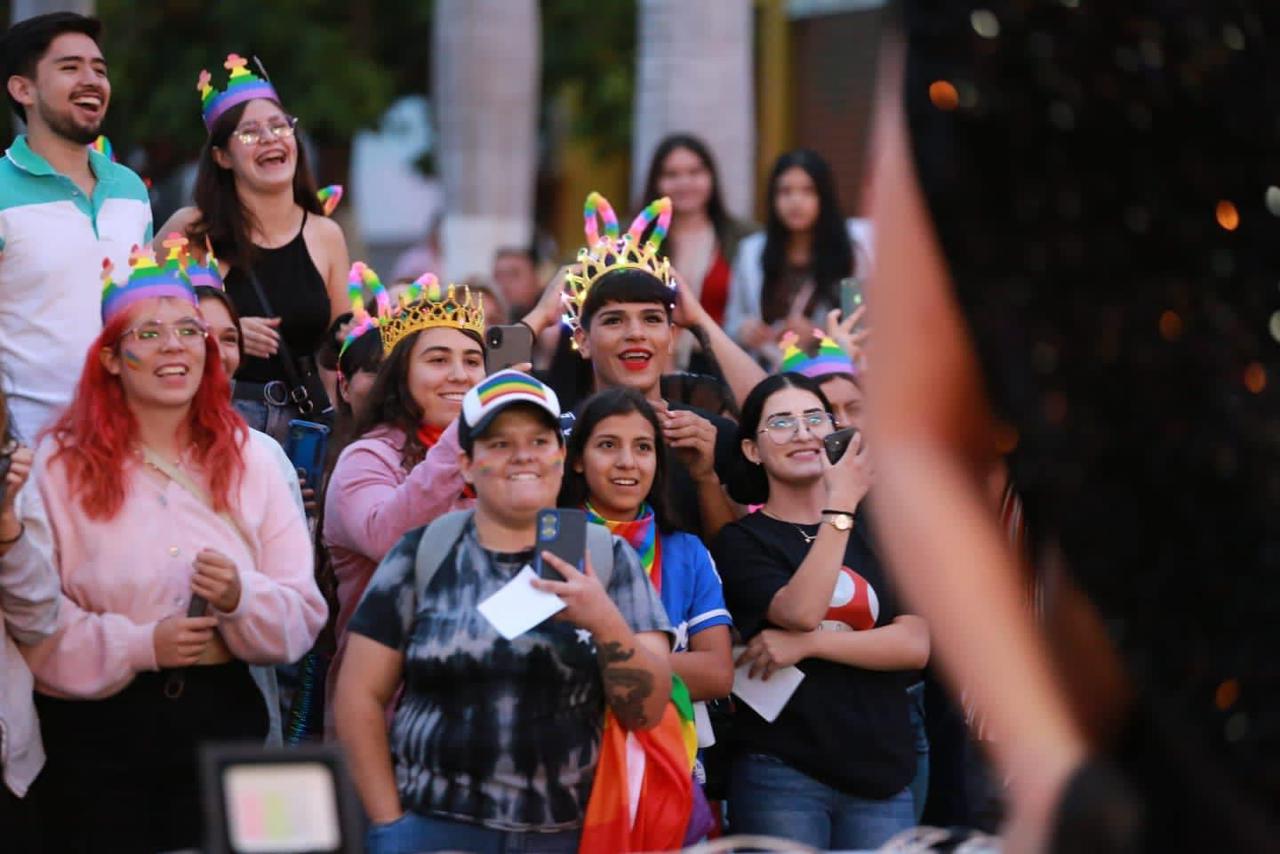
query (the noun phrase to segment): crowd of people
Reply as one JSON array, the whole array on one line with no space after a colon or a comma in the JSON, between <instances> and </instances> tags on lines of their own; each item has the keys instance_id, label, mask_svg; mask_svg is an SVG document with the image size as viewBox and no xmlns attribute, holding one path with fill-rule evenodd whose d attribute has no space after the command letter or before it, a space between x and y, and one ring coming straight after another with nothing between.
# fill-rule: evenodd
<instances>
[{"instance_id":1,"label":"crowd of people","mask_svg":"<svg viewBox=\"0 0 1280 854\"><path fill-rule=\"evenodd\" d=\"M342 230L321 205L292 114L261 68L236 53L196 82L206 136L193 203L154 232L146 188L135 174L94 148L112 93L96 19L60 12L17 23L0 39L0 73L25 128L0 162L0 808L0 847L21 851L165 851L199 846L204 818L196 753L208 741L335 744L360 798L369 852L671 850L725 832L779 837L822 849L873 849L928 817L994 829L1002 806L1012 850L1263 850L1276 838L1275 569L1274 330L1254 318L1275 282L1274 187L1254 186L1280 133L1271 117L1232 113L1232 95L1275 73L1253 45L1274 15L1235 20L1230 9L1142 11L1150 26L1055 0L956 16L908 2L882 62L871 197L877 252L840 206L830 165L808 149L783 154L769 174L763 230L726 213L712 152L698 137L677 133L657 146L633 220L592 192L578 254L543 283L533 252L507 246L490 259L493 282L441 282L428 269L390 283L349 255ZM875 333L841 300L841 283L876 265ZM537 546L576 513L588 519L578 564ZM329 436L326 458L301 470L285 449L301 427ZM489 604L507 596L555 615L517 630ZM1165 86L1160 53L1134 37L1165 38L1183 70ZM530 345L515 364L499 362L494 330ZM1126 168L1100 172L1088 153L1105 150ZM1007 162L1006 151L1033 142L1037 157ZM951 692L934 691L934 649ZM1149 141L1152 121L1179 131ZM996 767L971 759L978 739Z\"/></svg>"},{"instance_id":2,"label":"crowd of people","mask_svg":"<svg viewBox=\"0 0 1280 854\"><path fill-rule=\"evenodd\" d=\"M837 282L857 269L829 167L810 151L783 157L770 182L770 223L758 236L725 214L712 155L696 136L674 135L655 152L645 204L625 232L607 199L587 198L583 250L544 285L530 253L504 248L493 261L496 286L440 282L429 272L391 286L347 252L341 228L322 211L297 127L274 86L235 53L197 85L206 133L193 200L155 233L140 179L92 148L111 96L96 20L62 12L15 24L0 43L10 101L27 124L0 168L6 476L0 535L4 598L3 835L20 850L170 850L199 844L203 822L196 750L202 742L323 740L341 746L369 823L369 851L671 848L731 829L797 839L821 847L874 847L915 822L919 719L909 689L929 657L925 622L900 610L876 555L864 507L873 469L859 433L834 464L822 439L861 420L862 333L838 311ZM544 567L531 585L564 603L558 615L512 638L499 633L477 607L532 565ZM737 666L761 680L796 664L808 675L776 720L730 699ZM539 510L580 509L590 521L582 565L534 550ZM330 427L333 441L320 475L296 468L282 447L299 420ZM487 330L515 318L532 343L527 364L487 365ZM651 760L637 789L611 745L638 739ZM640 815L606 821L616 792Z\"/></svg>"}]
</instances>

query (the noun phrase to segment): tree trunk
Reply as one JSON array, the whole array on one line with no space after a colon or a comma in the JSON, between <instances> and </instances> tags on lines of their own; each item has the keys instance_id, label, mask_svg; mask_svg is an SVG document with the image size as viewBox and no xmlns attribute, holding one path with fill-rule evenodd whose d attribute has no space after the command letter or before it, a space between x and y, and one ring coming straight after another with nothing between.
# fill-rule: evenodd
<instances>
[{"instance_id":1,"label":"tree trunk","mask_svg":"<svg viewBox=\"0 0 1280 854\"><path fill-rule=\"evenodd\" d=\"M750 0L715 0L711 2L689 2L685 0L639 0L638 49L632 158L632 192L637 204L639 200L653 150L664 136L674 132L689 132L704 139L716 159L725 204L734 216L748 218L753 210L755 137L752 36L752 5Z\"/></svg>"},{"instance_id":2,"label":"tree trunk","mask_svg":"<svg viewBox=\"0 0 1280 854\"><path fill-rule=\"evenodd\" d=\"M438 169L445 188L445 214L442 236L445 275L454 282L472 273L489 273L495 249L505 245L527 245L532 241L535 180L537 161L537 122L540 99L540 21L537 0L436 0L433 33L433 106L439 130Z\"/></svg>"}]
</instances>

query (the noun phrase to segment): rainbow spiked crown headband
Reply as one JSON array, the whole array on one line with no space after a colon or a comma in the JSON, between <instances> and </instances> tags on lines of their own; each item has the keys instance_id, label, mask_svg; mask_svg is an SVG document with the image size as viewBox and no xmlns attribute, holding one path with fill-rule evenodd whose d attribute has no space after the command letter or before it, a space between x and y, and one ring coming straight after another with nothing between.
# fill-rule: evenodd
<instances>
[{"instance_id":1,"label":"rainbow spiked crown headband","mask_svg":"<svg viewBox=\"0 0 1280 854\"><path fill-rule=\"evenodd\" d=\"M419 277L401 297L399 306L393 309L388 293L374 270L359 260L352 265L348 280L348 289L352 304L353 324L340 351L340 355L356 340L374 329L380 336L384 355L389 355L400 341L417 331L436 327L453 328L483 337L485 321L482 299L465 285L449 285L443 289L434 273L426 273ZM365 299L366 288L375 301L375 313L369 313Z\"/></svg>"},{"instance_id":2,"label":"rainbow spiked crown headband","mask_svg":"<svg viewBox=\"0 0 1280 854\"><path fill-rule=\"evenodd\" d=\"M815 331L815 336L821 340L816 353L812 355L798 347L794 333L788 333L783 342L784 348L780 371L800 373L811 378L817 378L833 374L856 374L856 369L850 356L832 339Z\"/></svg>"},{"instance_id":3,"label":"rainbow spiked crown headband","mask_svg":"<svg viewBox=\"0 0 1280 854\"><path fill-rule=\"evenodd\" d=\"M579 251L577 259L578 271L566 274L563 298L565 308L564 321L573 329L580 328L582 308L591 289L601 277L612 271L622 269L636 269L652 275L670 288L675 289L675 281L668 259L657 254L669 227L672 215L671 199L665 197L655 200L636 216L626 233L620 236L617 216L609 202L599 192L591 192L584 203L584 226L586 245ZM652 223L653 228L648 238L642 241L643 235ZM601 222L604 227L603 235L598 227Z\"/></svg>"},{"instance_id":4,"label":"rainbow spiked crown headband","mask_svg":"<svg viewBox=\"0 0 1280 854\"><path fill-rule=\"evenodd\" d=\"M225 90L219 91L213 87L210 72L206 69L202 70L198 78L197 89L200 95L202 115L206 129L211 131L216 121L231 108L254 99L268 99L280 103L280 99L271 83L257 76L246 68L249 60L232 52L222 65L230 72Z\"/></svg>"},{"instance_id":5,"label":"rainbow spiked crown headband","mask_svg":"<svg viewBox=\"0 0 1280 854\"><path fill-rule=\"evenodd\" d=\"M134 246L129 257L130 272L125 282L116 282L112 277L114 267L109 259L104 259L102 277L103 284L101 314L105 326L131 306L145 299L166 297L179 299L199 305L184 264L187 241L182 235L172 234L162 242L168 251L163 265L158 264L151 251Z\"/></svg>"}]
</instances>

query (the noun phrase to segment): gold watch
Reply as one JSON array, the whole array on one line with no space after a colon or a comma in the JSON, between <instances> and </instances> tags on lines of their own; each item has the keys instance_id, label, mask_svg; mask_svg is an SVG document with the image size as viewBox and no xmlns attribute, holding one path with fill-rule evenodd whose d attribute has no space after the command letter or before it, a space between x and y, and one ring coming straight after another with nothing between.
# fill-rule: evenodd
<instances>
[{"instance_id":1,"label":"gold watch","mask_svg":"<svg viewBox=\"0 0 1280 854\"><path fill-rule=\"evenodd\" d=\"M847 532L852 529L854 522L854 515L850 513L838 511L824 511L821 517L822 522L830 525L838 531L843 532Z\"/></svg>"}]
</instances>

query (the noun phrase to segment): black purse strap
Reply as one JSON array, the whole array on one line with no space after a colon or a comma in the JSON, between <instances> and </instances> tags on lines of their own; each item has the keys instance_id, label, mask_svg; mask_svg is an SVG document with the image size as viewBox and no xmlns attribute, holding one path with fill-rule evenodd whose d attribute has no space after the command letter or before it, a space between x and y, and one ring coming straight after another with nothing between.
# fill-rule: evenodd
<instances>
[{"instance_id":1,"label":"black purse strap","mask_svg":"<svg viewBox=\"0 0 1280 854\"><path fill-rule=\"evenodd\" d=\"M308 391L289 347L282 333L279 338L279 356L288 386L288 399L302 415L310 415L315 409L315 402ZM243 269L266 317L274 317L275 313L255 272L250 265Z\"/></svg>"}]
</instances>

